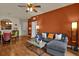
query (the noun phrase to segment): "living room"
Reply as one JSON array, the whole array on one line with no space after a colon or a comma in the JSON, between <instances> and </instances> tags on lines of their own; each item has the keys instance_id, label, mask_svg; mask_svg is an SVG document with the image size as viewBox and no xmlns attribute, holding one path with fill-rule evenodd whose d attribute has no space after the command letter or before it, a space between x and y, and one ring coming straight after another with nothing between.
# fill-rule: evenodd
<instances>
[{"instance_id":1,"label":"living room","mask_svg":"<svg viewBox=\"0 0 79 59\"><path fill-rule=\"evenodd\" d=\"M8 9L3 9L6 10L7 10L7 13L5 10L2 14L0 18L2 20L6 19L4 20L11 19L9 20L13 22L12 23L8 23L10 26L10 24L12 25L12 29L10 29L10 31L13 30L19 30L19 40L16 41L16 44L14 40L14 43L11 42L11 44L3 44L2 40L1 42L0 49L1 52L0 55L5 56L3 55L7 56L5 55L14 56L21 56L19 55L24 56L53 56L54 54L58 54L54 56L56 56L60 55L61 56L77 56L79 55L78 46L79 48L78 34L79 32L77 32L77 34L74 39L75 39L76 44L75 42L75 44L72 43L71 45L72 39L70 38L74 36L71 35L74 34L70 31L72 31L72 22L77 22L76 25L77 23L77 25L79 17L78 18L79 12L78 13L79 7L78 9L79 5L79 4L75 3L76 4L72 3L74 4L61 3L57 4L58 3L41 3L41 4L39 3L35 5L41 5L41 8L39 9L43 8L42 5L49 5L48 7L44 7L49 9L49 6L53 6L54 5L53 9L54 7L55 9L52 10L52 9L46 12L41 13L34 10L34 12L36 12L35 16L32 12L30 14L26 11L25 13L25 7L21 8L23 6L21 5L26 5L24 4L19 3L21 4L19 4L1 4L0 6L2 6L3 5L4 7L9 6L11 6L7 8L11 8L11 12L10 10L8 11ZM61 52L57 53L53 52L52 53L51 55L50 51L47 51L47 48L49 48L49 45L51 47L49 43L52 43L50 42L46 42L42 41L40 40L38 43L38 45L36 42L38 38L38 35L37 37L35 36L39 33L40 34L42 34L43 32L44 36L43 39L42 36L41 39L43 40L44 37L45 39L47 35L48 38L51 38L53 35L55 39L55 35L56 36L55 34L62 34L62 35L64 34L67 36L63 39L68 39L68 43L67 41L65 42L63 42L59 44L59 43L61 40L58 41L54 39L54 40L50 39L47 40L52 40L52 42L56 42L57 42L57 43L53 43L52 46L55 46L52 48L56 48L53 50L57 49L56 52L59 51ZM2 25L1 27L1 31L4 32L4 31L8 32L9 32L9 30L7 31L6 28L2 28ZM36 39L36 41L32 42L31 39ZM29 19L26 20L21 18L27 18ZM43 43L43 45L41 45L39 44ZM15 15L12 14L15 12ZM26 15L27 15L27 16L27 17L23 16ZM2 11L1 12L4 10L1 8ZM57 46L54 44L58 44ZM18 8L13 7L15 6ZM4 24L7 24L7 20L6 23ZM28 17L29 16L31 17L28 18ZM75 28L78 29L78 28L79 27ZM2 37L0 38L4 39ZM19 5L20 7L17 6ZM60 7L57 6L62 6ZM18 13L21 12L20 14ZM24 25L27 24L26 26ZM47 34L44 33L49 33ZM3 37L3 34L1 34L2 35ZM62 46L59 45L61 44ZM55 8L56 6L57 8ZM43 11L45 11L44 9ZM29 14L29 15L28 15L26 14ZM28 28L27 26L28 24ZM5 49L6 47L6 51ZM7 15L9 16L6 16ZM20 16L17 16L18 15ZM72 46L73 45L75 46Z\"/></svg>"}]
</instances>

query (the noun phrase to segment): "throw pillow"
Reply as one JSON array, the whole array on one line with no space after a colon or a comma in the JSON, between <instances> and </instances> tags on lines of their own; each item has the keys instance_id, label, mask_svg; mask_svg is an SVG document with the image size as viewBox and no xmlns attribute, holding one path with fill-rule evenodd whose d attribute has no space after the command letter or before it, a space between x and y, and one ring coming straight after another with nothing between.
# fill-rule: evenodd
<instances>
[{"instance_id":1,"label":"throw pillow","mask_svg":"<svg viewBox=\"0 0 79 59\"><path fill-rule=\"evenodd\" d=\"M42 36L43 35L37 34L35 38L36 38L36 41L38 39L40 41L43 39Z\"/></svg>"},{"instance_id":2,"label":"throw pillow","mask_svg":"<svg viewBox=\"0 0 79 59\"><path fill-rule=\"evenodd\" d=\"M61 40L62 38L62 34L55 34L55 39L57 40Z\"/></svg>"},{"instance_id":3,"label":"throw pillow","mask_svg":"<svg viewBox=\"0 0 79 59\"><path fill-rule=\"evenodd\" d=\"M42 33L42 37L45 38L47 38L47 33Z\"/></svg>"},{"instance_id":4,"label":"throw pillow","mask_svg":"<svg viewBox=\"0 0 79 59\"><path fill-rule=\"evenodd\" d=\"M54 34L50 33L48 34L48 38L53 39L54 38Z\"/></svg>"}]
</instances>

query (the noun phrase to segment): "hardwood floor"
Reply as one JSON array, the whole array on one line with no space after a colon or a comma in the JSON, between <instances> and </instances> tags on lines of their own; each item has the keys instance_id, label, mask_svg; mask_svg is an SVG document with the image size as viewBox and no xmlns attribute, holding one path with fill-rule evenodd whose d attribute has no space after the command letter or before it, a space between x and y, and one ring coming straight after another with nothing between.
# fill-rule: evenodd
<instances>
[{"instance_id":1,"label":"hardwood floor","mask_svg":"<svg viewBox=\"0 0 79 59\"><path fill-rule=\"evenodd\" d=\"M79 56L79 50L77 51L71 50L69 47L66 54L66 56Z\"/></svg>"},{"instance_id":2,"label":"hardwood floor","mask_svg":"<svg viewBox=\"0 0 79 59\"><path fill-rule=\"evenodd\" d=\"M13 43L9 44L2 44L4 45L0 44L0 56L38 56L38 55L29 49L27 49L29 48L25 46L26 42L28 39L27 37L21 37L20 39L15 42L15 40ZM68 48L68 50L66 54L66 56L77 56L75 55L79 56L79 51L77 52L75 52ZM43 53L45 54L41 54L44 56L51 56L47 53Z\"/></svg>"}]
</instances>

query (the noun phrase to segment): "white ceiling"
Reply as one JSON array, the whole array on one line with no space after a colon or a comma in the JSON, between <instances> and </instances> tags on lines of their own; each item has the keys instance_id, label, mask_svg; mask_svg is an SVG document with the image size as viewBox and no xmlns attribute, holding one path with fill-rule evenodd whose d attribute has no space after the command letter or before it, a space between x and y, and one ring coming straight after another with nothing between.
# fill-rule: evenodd
<instances>
[{"instance_id":1,"label":"white ceiling","mask_svg":"<svg viewBox=\"0 0 79 59\"><path fill-rule=\"evenodd\" d=\"M26 12L26 8L23 7L23 8L18 7L18 5L26 5L23 3L0 3L0 16L4 16L13 17L21 19L26 19L27 18L28 19L30 17L43 13L53 10L55 10L55 9L63 7L71 4L72 3L38 3L35 5L41 5L41 8L37 8L38 12L37 13L35 12L30 12L26 13L25 10Z\"/></svg>"}]
</instances>

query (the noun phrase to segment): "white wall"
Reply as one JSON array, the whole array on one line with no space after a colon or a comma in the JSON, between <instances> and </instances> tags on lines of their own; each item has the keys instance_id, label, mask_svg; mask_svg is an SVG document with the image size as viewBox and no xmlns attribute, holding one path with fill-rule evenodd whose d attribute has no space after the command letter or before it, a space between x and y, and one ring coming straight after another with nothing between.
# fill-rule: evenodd
<instances>
[{"instance_id":1,"label":"white wall","mask_svg":"<svg viewBox=\"0 0 79 59\"><path fill-rule=\"evenodd\" d=\"M25 35L23 36L28 35L28 23L27 19L22 19L20 20L21 30L21 35Z\"/></svg>"},{"instance_id":2,"label":"white wall","mask_svg":"<svg viewBox=\"0 0 79 59\"><path fill-rule=\"evenodd\" d=\"M12 25L12 29L10 30L1 30L1 27L0 30L3 31L10 31L14 29L16 23L17 25L17 27L19 31L19 35L21 36L21 27L20 20L17 18L10 17L0 16L0 20L4 19L8 19L11 20L13 24Z\"/></svg>"}]
</instances>

